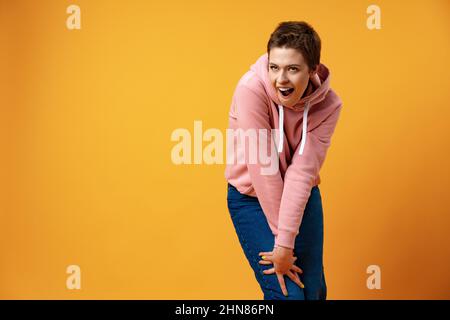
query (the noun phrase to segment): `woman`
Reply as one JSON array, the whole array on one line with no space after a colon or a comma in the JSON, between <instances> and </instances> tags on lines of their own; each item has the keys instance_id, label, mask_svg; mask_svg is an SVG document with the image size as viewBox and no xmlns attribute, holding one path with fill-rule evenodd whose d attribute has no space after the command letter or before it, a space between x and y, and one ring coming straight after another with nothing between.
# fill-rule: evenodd
<instances>
[{"instance_id":1,"label":"woman","mask_svg":"<svg viewBox=\"0 0 450 320\"><path fill-rule=\"evenodd\" d=\"M233 96L229 117L229 131L234 132L233 143L237 145L237 154L242 161L228 161L231 152L227 147L227 164L225 175L228 182L228 208L240 243L266 299L326 299L326 287L323 264L323 214L320 190L318 186L321 182L319 172L325 158L340 113L342 101L330 88L330 73L327 67L320 63L321 40L313 28L306 22L281 22L271 35L267 45L267 53L260 57L238 83ZM271 160L275 154L277 169L268 173L260 156L267 148L267 144L272 145ZM251 141L257 141L257 158L252 148Z\"/></svg>"}]
</instances>

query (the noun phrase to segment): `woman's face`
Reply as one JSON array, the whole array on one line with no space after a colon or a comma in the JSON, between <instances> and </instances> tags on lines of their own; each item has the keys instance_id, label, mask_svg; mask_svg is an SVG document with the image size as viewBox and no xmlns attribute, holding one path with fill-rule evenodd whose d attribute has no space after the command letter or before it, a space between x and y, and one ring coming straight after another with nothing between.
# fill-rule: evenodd
<instances>
[{"instance_id":1,"label":"woman's face","mask_svg":"<svg viewBox=\"0 0 450 320\"><path fill-rule=\"evenodd\" d=\"M269 55L269 78L276 92L279 99L283 106L291 107L299 101L308 86L309 78L313 76L316 71L310 71L306 62L301 53L297 49L275 47L270 50Z\"/></svg>"}]
</instances>

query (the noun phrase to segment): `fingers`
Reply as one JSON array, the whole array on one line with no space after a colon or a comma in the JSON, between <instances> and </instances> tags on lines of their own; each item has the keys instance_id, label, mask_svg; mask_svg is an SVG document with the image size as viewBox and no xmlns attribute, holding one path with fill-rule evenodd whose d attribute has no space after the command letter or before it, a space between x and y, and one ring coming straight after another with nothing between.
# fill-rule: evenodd
<instances>
[{"instance_id":1,"label":"fingers","mask_svg":"<svg viewBox=\"0 0 450 320\"><path fill-rule=\"evenodd\" d=\"M275 269L274 267L266 270L263 270L263 273L267 275L275 273Z\"/></svg>"},{"instance_id":2,"label":"fingers","mask_svg":"<svg viewBox=\"0 0 450 320\"><path fill-rule=\"evenodd\" d=\"M279 273L276 273L280 286L282 291L285 296L288 296L288 291L287 291L284 279L284 275Z\"/></svg>"},{"instance_id":3,"label":"fingers","mask_svg":"<svg viewBox=\"0 0 450 320\"><path fill-rule=\"evenodd\" d=\"M268 275L273 274L275 273L278 279L279 284L283 294L288 297L288 292L286 286L283 274L275 272L275 267L266 270L263 270L263 274ZM301 281L298 274L289 270L286 274L289 278L301 288L303 289L305 287L303 283Z\"/></svg>"},{"instance_id":4,"label":"fingers","mask_svg":"<svg viewBox=\"0 0 450 320\"><path fill-rule=\"evenodd\" d=\"M303 289L304 287L303 283L301 282L299 277L297 273L293 273L292 271L288 271L286 274L289 278L301 288Z\"/></svg>"},{"instance_id":5,"label":"fingers","mask_svg":"<svg viewBox=\"0 0 450 320\"><path fill-rule=\"evenodd\" d=\"M262 256L262 260L259 261L259 264L264 265L268 265L273 264L272 257L270 256ZM290 269L301 274L303 274L303 270L299 267L293 263ZM294 257L294 263L296 259L297 261L297 257Z\"/></svg>"},{"instance_id":6,"label":"fingers","mask_svg":"<svg viewBox=\"0 0 450 320\"><path fill-rule=\"evenodd\" d=\"M263 260L260 260L259 263L263 265L268 265L273 263L272 260L272 256L270 255L264 255L268 253L264 252L261 252L260 255Z\"/></svg>"},{"instance_id":7,"label":"fingers","mask_svg":"<svg viewBox=\"0 0 450 320\"><path fill-rule=\"evenodd\" d=\"M295 271L296 272L300 273L301 275L303 272L303 270L297 266L295 265L293 265L291 269Z\"/></svg>"},{"instance_id":8,"label":"fingers","mask_svg":"<svg viewBox=\"0 0 450 320\"><path fill-rule=\"evenodd\" d=\"M272 250L271 252L261 252L260 251L259 256L269 256L273 255L273 254Z\"/></svg>"},{"instance_id":9,"label":"fingers","mask_svg":"<svg viewBox=\"0 0 450 320\"><path fill-rule=\"evenodd\" d=\"M300 286L303 290L305 287L303 283L300 279L298 274L296 273L294 273L294 274L300 283Z\"/></svg>"},{"instance_id":10,"label":"fingers","mask_svg":"<svg viewBox=\"0 0 450 320\"><path fill-rule=\"evenodd\" d=\"M303 272L303 270L293 263L292 267L290 268L296 272L300 273L301 275ZM294 257L294 263L297 259L297 257Z\"/></svg>"}]
</instances>

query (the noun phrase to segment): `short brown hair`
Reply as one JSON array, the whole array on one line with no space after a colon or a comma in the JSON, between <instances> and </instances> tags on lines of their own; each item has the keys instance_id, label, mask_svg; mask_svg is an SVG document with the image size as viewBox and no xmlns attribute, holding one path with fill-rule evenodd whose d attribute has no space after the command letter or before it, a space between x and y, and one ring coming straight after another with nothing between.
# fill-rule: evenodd
<instances>
[{"instance_id":1,"label":"short brown hair","mask_svg":"<svg viewBox=\"0 0 450 320\"><path fill-rule=\"evenodd\" d=\"M308 23L301 21L288 21L280 23L271 35L267 45L267 51L268 55L272 48L278 47L283 48L283 47L296 49L301 52L308 65L310 71L311 70L315 69L320 63L321 41L319 36L313 28Z\"/></svg>"}]
</instances>

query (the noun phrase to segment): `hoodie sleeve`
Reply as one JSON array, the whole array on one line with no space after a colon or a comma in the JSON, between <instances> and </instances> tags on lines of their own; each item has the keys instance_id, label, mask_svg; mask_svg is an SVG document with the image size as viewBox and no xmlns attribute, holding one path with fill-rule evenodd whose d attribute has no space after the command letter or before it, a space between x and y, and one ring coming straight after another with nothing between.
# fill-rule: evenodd
<instances>
[{"instance_id":1,"label":"hoodie sleeve","mask_svg":"<svg viewBox=\"0 0 450 320\"><path fill-rule=\"evenodd\" d=\"M276 239L275 245L293 249L296 237L299 231L305 207L310 196L312 185L322 166L326 156L327 151L330 145L331 139L333 133L343 104L339 103L332 113L319 125L307 133L307 136L302 156L298 154L299 145L294 155L291 163L285 172L284 187L280 206L278 226L278 235Z\"/></svg>"},{"instance_id":2,"label":"hoodie sleeve","mask_svg":"<svg viewBox=\"0 0 450 320\"><path fill-rule=\"evenodd\" d=\"M250 163L247 160L246 163L252 184L263 211L268 221L269 226L274 236L278 233L277 229L279 211L283 188L283 181L278 166L278 155L274 149L270 151L276 153L276 170L270 174L262 174L263 167L267 167L267 165L262 165L258 155L256 163ZM267 129L267 142L266 146L273 146L274 142L271 132L271 128L269 114L269 106L266 100L251 89L245 85L241 85L236 88L234 100L236 110L238 127L244 130L252 129L258 131L258 129ZM259 139L261 138L257 132L257 146L260 146ZM269 158L273 160L273 156Z\"/></svg>"}]
</instances>

